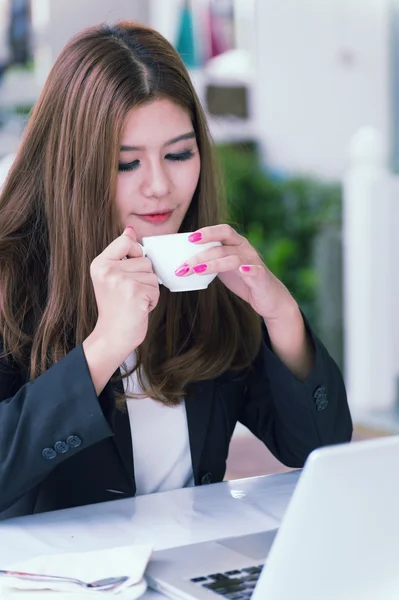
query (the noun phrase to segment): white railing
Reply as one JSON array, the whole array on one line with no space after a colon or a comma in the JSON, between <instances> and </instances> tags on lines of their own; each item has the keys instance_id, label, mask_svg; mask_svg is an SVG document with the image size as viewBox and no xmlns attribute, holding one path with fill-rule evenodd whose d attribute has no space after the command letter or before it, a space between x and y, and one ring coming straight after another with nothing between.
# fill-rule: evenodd
<instances>
[{"instance_id":1,"label":"white railing","mask_svg":"<svg viewBox=\"0 0 399 600\"><path fill-rule=\"evenodd\" d=\"M397 177L392 174L388 167L388 151L379 132L371 128L364 128L355 135L351 143L348 169L344 179L343 220L344 318L345 375L350 405L354 416L376 411L389 411L395 407L397 379L399 372L399 294L399 186Z\"/></svg>"}]
</instances>

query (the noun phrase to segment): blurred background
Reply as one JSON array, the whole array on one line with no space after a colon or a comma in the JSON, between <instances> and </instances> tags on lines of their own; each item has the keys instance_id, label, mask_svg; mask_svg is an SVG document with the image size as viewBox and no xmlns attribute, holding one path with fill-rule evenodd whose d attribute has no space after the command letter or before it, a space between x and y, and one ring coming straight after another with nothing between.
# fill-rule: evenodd
<instances>
[{"instance_id":1,"label":"blurred background","mask_svg":"<svg viewBox=\"0 0 399 600\"><path fill-rule=\"evenodd\" d=\"M399 432L399 280L396 260L399 255L399 203L399 0L246 0L0 0L0 186L12 161L31 110L58 53L74 33L94 23L130 18L156 28L174 44L189 70L209 119L211 130L224 171L233 224L255 245L272 271L286 284L344 373L355 426L355 439ZM232 478L285 470L243 427L238 427L233 440L226 477Z\"/></svg>"}]
</instances>

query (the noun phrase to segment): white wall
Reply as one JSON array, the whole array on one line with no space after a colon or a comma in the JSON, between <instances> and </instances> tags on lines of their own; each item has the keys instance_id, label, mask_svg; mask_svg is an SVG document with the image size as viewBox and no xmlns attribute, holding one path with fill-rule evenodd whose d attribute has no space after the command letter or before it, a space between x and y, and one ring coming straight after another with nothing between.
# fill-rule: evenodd
<instances>
[{"instance_id":1,"label":"white wall","mask_svg":"<svg viewBox=\"0 0 399 600\"><path fill-rule=\"evenodd\" d=\"M50 24L43 33L43 42L50 45L52 61L57 56L70 37L85 27L105 21L111 23L121 19L134 19L146 24L149 20L149 6L147 0L67 0L33 0L41 7L47 3L49 11Z\"/></svg>"},{"instance_id":2,"label":"white wall","mask_svg":"<svg viewBox=\"0 0 399 600\"><path fill-rule=\"evenodd\" d=\"M8 12L8 4L6 0L0 0L0 62L7 60L8 56L7 39Z\"/></svg>"},{"instance_id":3,"label":"white wall","mask_svg":"<svg viewBox=\"0 0 399 600\"><path fill-rule=\"evenodd\" d=\"M372 125L387 137L389 129L389 0L258 0L256 25L258 74L257 101L259 124L269 162L277 167L294 171L315 172L328 177L336 177L342 174L349 141L354 133L363 125Z\"/></svg>"},{"instance_id":4,"label":"white wall","mask_svg":"<svg viewBox=\"0 0 399 600\"><path fill-rule=\"evenodd\" d=\"M147 0L149 8L149 24L167 38L171 43L175 43L178 29L179 15L183 2L183 0Z\"/></svg>"},{"instance_id":5,"label":"white wall","mask_svg":"<svg viewBox=\"0 0 399 600\"><path fill-rule=\"evenodd\" d=\"M34 42L35 64L34 73L28 72L9 72L1 88L0 107L9 107L19 103L28 105L34 103L42 88L50 70L58 54L73 35L85 27L103 22L113 23L122 19L134 19L146 24L149 24L149 4L144 0L67 0L32 0L32 15L34 34ZM0 156L4 155L4 147L0 138Z\"/></svg>"}]
</instances>

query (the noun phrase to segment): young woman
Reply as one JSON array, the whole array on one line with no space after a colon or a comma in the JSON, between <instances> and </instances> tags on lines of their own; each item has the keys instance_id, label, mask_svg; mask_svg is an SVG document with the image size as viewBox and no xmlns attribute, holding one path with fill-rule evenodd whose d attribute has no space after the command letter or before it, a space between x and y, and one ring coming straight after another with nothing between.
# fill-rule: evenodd
<instances>
[{"instance_id":1,"label":"young woman","mask_svg":"<svg viewBox=\"0 0 399 600\"><path fill-rule=\"evenodd\" d=\"M131 22L123 22L114 27L98 26L79 33L60 54L32 113L27 130L0 197L0 512L3 517L68 507L223 480L231 435L238 420L247 426L285 464L300 468L310 452L318 446L351 440L352 425L341 375L328 353L309 328L292 296L266 267L251 244L228 225L204 114L185 68L172 46L158 32ZM219 274L206 291L173 293L161 286L137 243L143 237L189 230L199 253L193 261L182 255L178 275L189 278L194 271ZM223 245L201 253L201 244L215 239Z\"/></svg>"}]
</instances>

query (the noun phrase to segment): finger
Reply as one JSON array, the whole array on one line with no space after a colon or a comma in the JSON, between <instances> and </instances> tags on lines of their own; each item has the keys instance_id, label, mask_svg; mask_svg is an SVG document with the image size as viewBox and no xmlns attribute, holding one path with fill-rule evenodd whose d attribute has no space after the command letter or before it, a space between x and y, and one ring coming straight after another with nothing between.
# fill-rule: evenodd
<instances>
[{"instance_id":1,"label":"finger","mask_svg":"<svg viewBox=\"0 0 399 600\"><path fill-rule=\"evenodd\" d=\"M184 264L192 267L197 264L209 263L211 261L223 258L227 256L235 254L239 252L239 246L217 246L207 250L194 255L187 260Z\"/></svg>"},{"instance_id":2,"label":"finger","mask_svg":"<svg viewBox=\"0 0 399 600\"><path fill-rule=\"evenodd\" d=\"M151 261L145 257L141 257L139 258L128 258L125 260L121 260L117 267L119 269L124 272L129 273L137 273L142 272L149 273L153 273L153 269Z\"/></svg>"},{"instance_id":3,"label":"finger","mask_svg":"<svg viewBox=\"0 0 399 600\"><path fill-rule=\"evenodd\" d=\"M159 300L160 294L159 284L157 278L155 278L155 282L153 281L150 283L142 282L142 297L147 303L148 308L148 312L151 312L157 305Z\"/></svg>"},{"instance_id":4,"label":"finger","mask_svg":"<svg viewBox=\"0 0 399 600\"><path fill-rule=\"evenodd\" d=\"M160 296L159 289L155 289L153 286L147 285L143 285L142 293L140 295L136 300L135 307L139 310L145 313L151 312L157 306Z\"/></svg>"},{"instance_id":5,"label":"finger","mask_svg":"<svg viewBox=\"0 0 399 600\"><path fill-rule=\"evenodd\" d=\"M147 294L148 304L148 312L152 312L156 307L159 301L160 295L159 288L158 291L155 295L153 291L151 294L151 292Z\"/></svg>"},{"instance_id":6,"label":"finger","mask_svg":"<svg viewBox=\"0 0 399 600\"><path fill-rule=\"evenodd\" d=\"M139 307L143 307L146 311L151 312L156 306L158 302L160 294L158 279L154 274L148 273L138 273L133 275L136 283L140 284L140 289L135 302L135 305ZM128 277L126 274L124 277Z\"/></svg>"},{"instance_id":7,"label":"finger","mask_svg":"<svg viewBox=\"0 0 399 600\"><path fill-rule=\"evenodd\" d=\"M197 264L192 267L186 267L190 269L188 270L186 269L181 271L181 276L186 276L195 273L201 275L219 273L237 270L242 263L242 258L237 255L231 255L219 259L211 260L206 263ZM177 272L174 273L178 274Z\"/></svg>"},{"instance_id":8,"label":"finger","mask_svg":"<svg viewBox=\"0 0 399 600\"><path fill-rule=\"evenodd\" d=\"M131 276L137 282L141 284L146 285L157 288L159 288L159 284L158 277L152 272L138 272L129 274L124 275L126 276Z\"/></svg>"},{"instance_id":9,"label":"finger","mask_svg":"<svg viewBox=\"0 0 399 600\"><path fill-rule=\"evenodd\" d=\"M149 285L158 289L159 288L159 284L158 277L154 274L156 273L136 273L134 277L136 281L143 284L144 285Z\"/></svg>"},{"instance_id":10,"label":"finger","mask_svg":"<svg viewBox=\"0 0 399 600\"><path fill-rule=\"evenodd\" d=\"M219 241L226 245L237 246L247 242L246 238L237 233L229 224L221 224L220 225L205 227L196 231L187 238L191 242L200 244L215 241Z\"/></svg>"},{"instance_id":11,"label":"finger","mask_svg":"<svg viewBox=\"0 0 399 600\"><path fill-rule=\"evenodd\" d=\"M117 238L106 247L102 254L103 257L112 260L120 260L125 257L134 258L143 256L143 252L141 247L136 240L136 235L132 226L125 229L122 235Z\"/></svg>"},{"instance_id":12,"label":"finger","mask_svg":"<svg viewBox=\"0 0 399 600\"><path fill-rule=\"evenodd\" d=\"M264 277L266 273L266 269L264 267L257 265L240 265L239 272L243 279L247 281L248 285L251 285L256 279L260 277Z\"/></svg>"}]
</instances>

